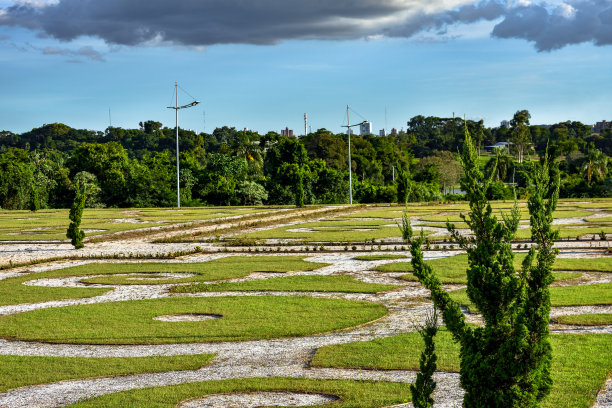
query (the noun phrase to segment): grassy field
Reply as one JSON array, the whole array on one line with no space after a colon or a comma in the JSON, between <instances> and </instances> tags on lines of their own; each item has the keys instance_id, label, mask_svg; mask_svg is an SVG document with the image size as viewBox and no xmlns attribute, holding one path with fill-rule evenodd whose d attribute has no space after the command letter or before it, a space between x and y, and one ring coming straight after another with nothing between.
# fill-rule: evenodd
<instances>
[{"instance_id":1,"label":"grassy field","mask_svg":"<svg viewBox=\"0 0 612 408\"><path fill-rule=\"evenodd\" d=\"M349 276L293 276L269 279L238 282L230 282L214 284L199 284L184 286L177 286L172 289L173 293L189 293L208 292L215 291L219 292L226 291L278 291L301 292L333 292L356 293L375 293L398 288L400 287L396 285L387 285L367 283L357 280Z\"/></svg>"},{"instance_id":2,"label":"grassy field","mask_svg":"<svg viewBox=\"0 0 612 408\"><path fill-rule=\"evenodd\" d=\"M181 401L196 399L205 395L235 393L250 393L268 391L288 391L310 393L317 393L336 396L341 399L329 406L341 408L379 408L409 402L411 397L408 383L332 380L303 379L289 378L255 378L182 384L173 386L148 388L106 395L81 402L69 406L70 408L119 407L142 408L176 408Z\"/></svg>"},{"instance_id":3,"label":"grassy field","mask_svg":"<svg viewBox=\"0 0 612 408\"><path fill-rule=\"evenodd\" d=\"M91 283L120 284L154 284L211 281L236 278L246 276L253 272L273 272L310 271L327 265L319 263L307 262L300 257L292 256L277 257L273 256L255 256L249 257L249 262L244 262L244 258L237 256L233 256L202 263L91 263L83 265L11 278L0 281L0 306L13 304L34 303L57 300L98 296L105 293L110 289L96 288L41 287L24 285L29 280L57 278L76 276L107 275L99 278L83 279ZM186 273L195 275L183 278L169 279L159 275L159 273ZM159 278L150 280L137 279L138 277ZM123 274L136 274L132 276L116 276Z\"/></svg>"},{"instance_id":4,"label":"grassy field","mask_svg":"<svg viewBox=\"0 0 612 408\"><path fill-rule=\"evenodd\" d=\"M82 220L81 228L85 230L87 236L92 236L152 227L157 226L165 226L178 223L205 222L220 218L258 213L264 213L276 210L276 208L266 207L204 207L200 208L184 208L121 209L114 208L104 209L85 209ZM19 240L29 241L60 240L66 240L66 232L69 222L68 216L69 210L40 210L36 212L26 211L4 211L0 213L0 241Z\"/></svg>"},{"instance_id":5,"label":"grassy field","mask_svg":"<svg viewBox=\"0 0 612 408\"><path fill-rule=\"evenodd\" d=\"M435 259L426 262L433 267L434 271L443 283L467 283L466 270L468 265L467 254L461 254L450 257ZM605 272L612 272L612 258L607 257L605 258L575 259L561 258L557 258L554 265L554 271ZM383 272L412 272L412 266L410 262L398 262L385 264L375 267L375 270ZM570 274L558 272L555 275L556 280L563 280L575 278L582 275L576 272ZM519 270L523 261L526 257L526 253L515 253L514 264L515 268ZM403 276L404 279L412 281L417 280L412 274Z\"/></svg>"},{"instance_id":6,"label":"grassy field","mask_svg":"<svg viewBox=\"0 0 612 408\"><path fill-rule=\"evenodd\" d=\"M600 305L612 305L612 283L597 284L578 286L550 287L551 303L552 307L561 306L577 306ZM465 289L450 292L451 298L458 303L467 307L472 311L475 306L470 302Z\"/></svg>"},{"instance_id":7,"label":"grassy field","mask_svg":"<svg viewBox=\"0 0 612 408\"><path fill-rule=\"evenodd\" d=\"M553 364L552 368L553 388L551 394L543 401L542 406L546 408L560 407L569 408L588 408L593 404L597 393L612 372L612 361L609 357L612 334L589 334L587 335L551 335L553 351ZM365 342L361 342L322 347L317 351L310 365L318 367L344 367L370 369L403 369L418 370L420 354L423 348L422 339L418 332ZM459 346L453 342L449 332L441 329L436 338L436 352L438 356L438 369L448 371L459 371Z\"/></svg>"},{"instance_id":8,"label":"grassy field","mask_svg":"<svg viewBox=\"0 0 612 408\"><path fill-rule=\"evenodd\" d=\"M612 325L612 314L586 314L582 315L569 315L559 316L553 319L558 323L572 325L595 326L608 325Z\"/></svg>"},{"instance_id":9,"label":"grassy field","mask_svg":"<svg viewBox=\"0 0 612 408\"><path fill-rule=\"evenodd\" d=\"M381 305L365 302L304 297L287 297L271 296L259 297L238 296L234 297L199 298L188 297L116 302L43 309L0 317L0 338L57 343L84 344L162 344L204 342L239 341L301 336L330 331L358 325L380 318L387 313L387 309ZM204 321L172 322L155 320L156 317L174 315L214 315L222 317Z\"/></svg>"},{"instance_id":10,"label":"grassy field","mask_svg":"<svg viewBox=\"0 0 612 408\"><path fill-rule=\"evenodd\" d=\"M199 354L196 355L140 357L136 358L93 358L59 357L17 356L0 356L0 392L6 392L11 389L32 385L50 383L65 380L110 376L183 370L196 370L208 364L214 356L213 354Z\"/></svg>"}]
</instances>

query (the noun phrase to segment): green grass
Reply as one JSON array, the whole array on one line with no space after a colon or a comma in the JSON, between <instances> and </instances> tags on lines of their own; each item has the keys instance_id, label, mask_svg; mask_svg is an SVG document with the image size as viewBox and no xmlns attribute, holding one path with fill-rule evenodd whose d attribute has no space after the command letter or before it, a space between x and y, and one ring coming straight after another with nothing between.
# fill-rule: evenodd
<instances>
[{"instance_id":1,"label":"green grass","mask_svg":"<svg viewBox=\"0 0 612 408\"><path fill-rule=\"evenodd\" d=\"M142 263L138 262L126 263L91 263L79 266L32 274L6 279L0 281L0 306L16 304L44 302L48 301L99 296L111 290L103 288L79 288L27 286L22 283L32 280L77 276L108 275L100 278L83 279L91 283L122 284L155 284L189 282L210 281L242 277L256 271L270 272L307 271L319 268L327 264L307 262L300 257L294 256L279 257L275 256L251 256L246 263L244 257L233 256L202 263ZM148 276L153 277L162 272L197 274L194 276L176 279L156 279L152 281L138 281L129 279L140 276ZM133 276L114 276L133 273L137 275Z\"/></svg>"},{"instance_id":2,"label":"green grass","mask_svg":"<svg viewBox=\"0 0 612 408\"><path fill-rule=\"evenodd\" d=\"M376 255L369 255L357 256L352 259L363 261L370 261L389 260L404 259L408 257L404 255L384 254L378 254Z\"/></svg>"},{"instance_id":3,"label":"green grass","mask_svg":"<svg viewBox=\"0 0 612 408\"><path fill-rule=\"evenodd\" d=\"M466 254L461 254L450 257L440 258L426 261L433 269L436 274L443 283L467 283L466 271L468 264L468 259ZM612 258L606 257L602 258L579 259L557 258L554 265L554 271L573 271L596 272L612 272ZM395 263L390 263L378 266L373 269L383 272L412 272L412 266L410 262L399 262ZM563 280L572 279L580 276L580 273L567 273L555 272L555 280ZM526 253L515 253L514 266L518 271L521 267L522 263L526 256ZM413 281L417 279L411 275L401 277L406 280Z\"/></svg>"},{"instance_id":4,"label":"green grass","mask_svg":"<svg viewBox=\"0 0 612 408\"><path fill-rule=\"evenodd\" d=\"M552 307L563 306L576 306L599 305L608 305L612 304L612 283L599 284L576 286L550 287L551 303ZM451 298L458 303L467 307L473 310L474 306L470 301L465 289L450 292Z\"/></svg>"},{"instance_id":5,"label":"green grass","mask_svg":"<svg viewBox=\"0 0 612 408\"><path fill-rule=\"evenodd\" d=\"M386 308L377 304L339 299L326 299L306 297L262 296L237 296L208 298L181 297L84 305L42 309L0 317L0 337L31 341L78 344L161 344L203 342L237 341L302 336L360 325L384 316L387 312ZM195 322L169 322L154 320L155 317L177 314L206 314L221 315L221 318Z\"/></svg>"},{"instance_id":6,"label":"green grass","mask_svg":"<svg viewBox=\"0 0 612 408\"><path fill-rule=\"evenodd\" d=\"M277 278L262 280L258 280L212 284L198 284L186 286L180 286L174 287L172 291L176 293L191 293L215 291L215 292L232 291L280 291L303 292L334 292L357 293L375 293L398 288L400 286L394 285L373 284L356 280L352 277L344 275L336 276L294 276Z\"/></svg>"},{"instance_id":7,"label":"green grass","mask_svg":"<svg viewBox=\"0 0 612 408\"><path fill-rule=\"evenodd\" d=\"M609 352L612 345L612 334L588 334L586 335L551 335L551 341L553 352L553 363L551 372L553 380L553 388L550 395L541 403L543 408L563 407L568 408L588 408L594 403L597 393L612 372L612 361L609 357ZM362 342L323 347L317 350L311 365L319 367L343 367L373 369L401 369L418 370L420 354L423 348L422 339L418 332L365 342ZM438 370L457 371L459 367L459 346L453 342L449 332L442 329L436 338L436 350L438 357Z\"/></svg>"},{"instance_id":8,"label":"green grass","mask_svg":"<svg viewBox=\"0 0 612 408\"><path fill-rule=\"evenodd\" d=\"M43 384L66 380L107 376L111 376L182 370L196 370L208 364L214 356L213 354L198 354L199 355L163 356L128 358L96 358L17 356L0 356L0 392L6 392L11 389L38 384Z\"/></svg>"},{"instance_id":9,"label":"green grass","mask_svg":"<svg viewBox=\"0 0 612 408\"><path fill-rule=\"evenodd\" d=\"M402 236L394 220L351 220L341 219L340 220L313 222L304 223L253 232L238 236L237 238L262 239L290 239L305 242L347 242L368 241L374 239L379 240L389 238L396 238ZM426 232L426 234L431 234L431 232Z\"/></svg>"},{"instance_id":10,"label":"green grass","mask_svg":"<svg viewBox=\"0 0 612 408\"><path fill-rule=\"evenodd\" d=\"M572 315L565 315L554 318L554 321L561 324L573 325L594 326L612 325L612 314L601 313L603 314L594 314Z\"/></svg>"},{"instance_id":11,"label":"green grass","mask_svg":"<svg viewBox=\"0 0 612 408\"><path fill-rule=\"evenodd\" d=\"M104 230L95 232L87 232L85 236L92 236L152 227L169 225L177 223L202 222L211 221L217 218L273 211L275 208L265 207L242 207L238 208L227 207L177 208L130 209L119 209L115 208L103 209L84 209L81 229L87 229ZM3 211L0 215L0 240L22 240L26 241L35 240L66 240L66 230L69 222L67 209L54 209L52 210L40 210L36 212L24 211ZM127 219L131 222L119 222Z\"/></svg>"},{"instance_id":12,"label":"green grass","mask_svg":"<svg viewBox=\"0 0 612 408\"><path fill-rule=\"evenodd\" d=\"M182 401L197 399L210 394L247 393L271 391L288 391L310 393L318 393L338 396L340 400L327 406L342 408L376 408L390 406L408 402L412 399L408 383L337 380L304 379L290 378L255 378L253 379L239 379L181 384L172 386L146 388L105 395L68 406L72 408L117 407L144 408L175 408Z\"/></svg>"},{"instance_id":13,"label":"green grass","mask_svg":"<svg viewBox=\"0 0 612 408\"><path fill-rule=\"evenodd\" d=\"M593 212L589 211L579 210L562 209L555 211L553 215L555 219L566 218L584 217L593 215ZM443 215L427 216L422 218L422 221L439 221L444 222L448 220L452 222L461 222L463 221L458 212L453 214ZM497 216L499 221L502 221L501 213L503 212L508 214L512 206L511 204L506 208L494 207L493 214ZM529 213L526 208L519 208L522 220L529 220Z\"/></svg>"}]
</instances>

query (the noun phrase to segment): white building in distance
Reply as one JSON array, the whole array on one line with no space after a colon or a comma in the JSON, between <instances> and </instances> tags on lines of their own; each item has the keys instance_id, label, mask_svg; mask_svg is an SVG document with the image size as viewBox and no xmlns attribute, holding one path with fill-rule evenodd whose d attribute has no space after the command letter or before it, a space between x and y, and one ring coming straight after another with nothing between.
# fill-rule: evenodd
<instances>
[{"instance_id":1,"label":"white building in distance","mask_svg":"<svg viewBox=\"0 0 612 408\"><path fill-rule=\"evenodd\" d=\"M360 125L360 135L362 136L367 135L371 135L372 133L372 123L368 121L366 121Z\"/></svg>"}]
</instances>

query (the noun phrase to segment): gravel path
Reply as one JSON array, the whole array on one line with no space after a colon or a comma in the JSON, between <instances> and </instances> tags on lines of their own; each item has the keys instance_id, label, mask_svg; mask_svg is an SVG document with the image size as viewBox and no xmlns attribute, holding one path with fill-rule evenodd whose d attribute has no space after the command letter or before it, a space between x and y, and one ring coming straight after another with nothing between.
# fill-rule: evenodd
<instances>
[{"instance_id":1,"label":"gravel path","mask_svg":"<svg viewBox=\"0 0 612 408\"><path fill-rule=\"evenodd\" d=\"M137 388L213 380L278 376L285 377L338 379L362 379L413 382L416 374L410 371L355 370L310 368L309 363L316 350L323 346L370 340L413 331L431 309L431 305L422 301L429 293L417 284L399 280L400 273L385 273L370 271L374 267L384 263L408 261L407 259L376 261L359 261L354 259L355 253L323 253L309 256L307 260L332 264L314 271L293 273L289 275L322 275L347 274L365 282L403 285L398 289L378 294L258 292L232 293L247 296L275 295L280 296L306 296L363 300L384 304L389 310L389 315L370 324L347 330L297 338L240 342L126 346L104 346L56 344L0 340L0 355L106 357L132 357L161 355L165 356L204 353L217 353L210 366L194 371L182 371L69 381L15 389L0 395L0 407L58 407L75 402L80 399ZM105 295L84 299L67 300L25 305L0 306L0 316L44 308L117 301L169 297L169 285L129 285L115 287ZM461 404L463 392L459 386L459 374L438 372L436 376L438 387L436 394L436 407L450 408ZM0 280L25 273L35 273L87 263L91 261L70 261L19 269L0 273ZM129 242L131 252L155 251L151 253L184 250L193 244L150 244L143 242ZM611 313L612 307L552 308L551 317L567 314ZM83 287L78 278L69 278L32 280L29 284L42 286ZM612 333L612 327L582 328L553 326L551 330L571 333L588 332ZM599 395L597 408L612 406L612 382L608 381L607 386ZM202 262L232 254L197 255L165 262ZM92 251L106 251L111 254L127 242L98 243ZM257 273L233 281L267 279L288 274ZM428 259L443 257L457 252L438 252L427 252ZM561 253L566 257L580 257L585 252L573 250ZM229 294L212 292L186 296L225 296ZM216 405L192 405L197 406L229 406L226 399ZM109 287L105 285L88 285L88 287ZM449 289L459 288L459 285L448 285ZM470 315L476 321L478 316Z\"/></svg>"}]
</instances>

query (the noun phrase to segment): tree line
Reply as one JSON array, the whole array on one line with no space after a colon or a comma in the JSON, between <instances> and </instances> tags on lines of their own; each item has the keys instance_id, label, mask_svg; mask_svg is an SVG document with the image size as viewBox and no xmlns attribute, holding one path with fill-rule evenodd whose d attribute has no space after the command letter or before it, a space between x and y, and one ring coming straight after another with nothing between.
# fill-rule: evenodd
<instances>
[{"instance_id":1,"label":"tree line","mask_svg":"<svg viewBox=\"0 0 612 408\"><path fill-rule=\"evenodd\" d=\"M593 197L610 196L609 156L612 152L612 133L609 128L600 134L592 133L590 126L570 121L548 126L531 126L529 111L518 111L507 127L485 128L482 122L451 118L414 116L409 122L405 132L388 136L351 136L351 147L354 201L364 203L463 199L455 190L462 173L457 157L463 146L464 127L468 129L479 149L499 141L513 142L509 149L499 149L492 154L481 156L480 164L489 172L495 173L495 180L487 193L490 199L512 199L512 182L522 194L534 162L547 149L550 158L561 160L561 197ZM67 208L72 204L77 184L86 186L86 207L170 207L176 202L175 128L163 127L160 122L149 120L132 129L109 127L103 132L72 128L60 123L49 124L18 135L9 131L0 131L0 206L5 209ZM223 126L208 134L179 129L181 203L187 206L219 205L298 204L321 204L344 203L348 202L348 146L346 134L338 134L322 129L299 138L282 136L274 132L265 134Z\"/></svg>"}]
</instances>

